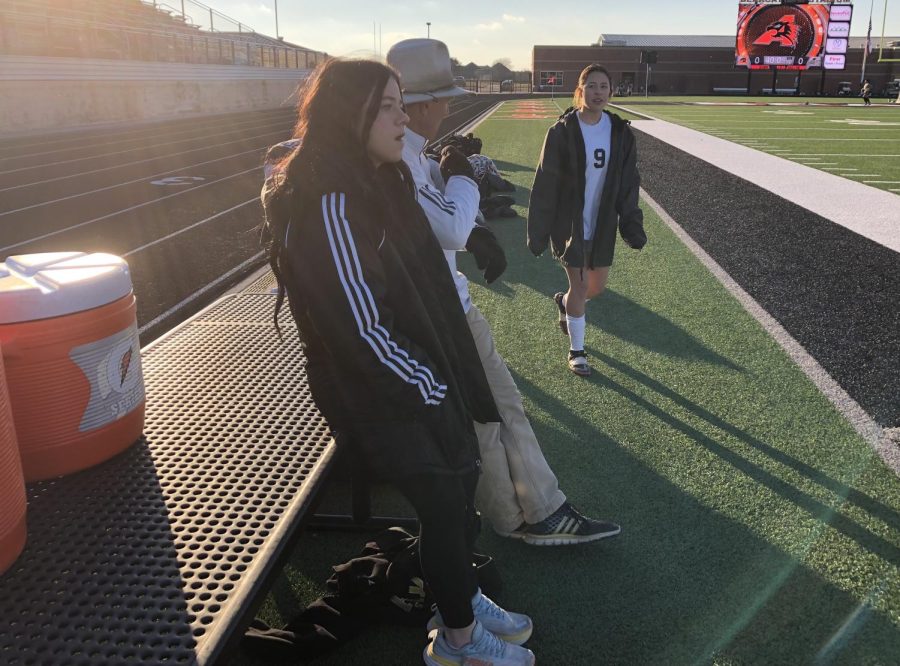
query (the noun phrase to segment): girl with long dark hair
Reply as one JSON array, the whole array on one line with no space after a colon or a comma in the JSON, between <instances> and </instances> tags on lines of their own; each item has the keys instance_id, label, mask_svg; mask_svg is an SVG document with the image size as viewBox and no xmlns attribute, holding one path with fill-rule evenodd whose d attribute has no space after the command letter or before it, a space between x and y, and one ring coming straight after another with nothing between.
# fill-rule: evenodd
<instances>
[{"instance_id":1,"label":"girl with long dark hair","mask_svg":"<svg viewBox=\"0 0 900 666\"><path fill-rule=\"evenodd\" d=\"M264 196L270 262L279 284L278 308L286 291L306 356L309 386L317 406L354 455L362 456L376 477L392 481L415 508L420 524L420 556L423 574L439 610L432 624L439 629L423 653L426 664L460 664L472 658L496 665L531 664L535 656L520 645L532 633L528 617L504 611L479 592L472 564L474 494L480 461L473 423L500 420L441 249L414 197L412 177L401 159L406 122L398 78L391 68L370 60L329 60L314 73L302 91L292 152L279 164Z\"/></svg>"}]
</instances>

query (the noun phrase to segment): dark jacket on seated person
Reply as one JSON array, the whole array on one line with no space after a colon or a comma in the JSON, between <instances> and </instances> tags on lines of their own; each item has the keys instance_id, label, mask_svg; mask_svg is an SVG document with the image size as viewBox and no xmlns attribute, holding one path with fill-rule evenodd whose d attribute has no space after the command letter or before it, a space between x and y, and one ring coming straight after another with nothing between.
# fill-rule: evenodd
<instances>
[{"instance_id":1,"label":"dark jacket on seated person","mask_svg":"<svg viewBox=\"0 0 900 666\"><path fill-rule=\"evenodd\" d=\"M316 172L316 183L295 186L288 199L271 205L289 205L291 220L285 230L285 248L278 266L308 361L307 372L313 399L331 426L347 433L378 478L393 479L416 473L466 473L481 463L472 421L486 422L500 419L443 253L410 189L411 177L403 164L379 168L379 184L368 193L350 186L339 173Z\"/></svg>"}]
</instances>

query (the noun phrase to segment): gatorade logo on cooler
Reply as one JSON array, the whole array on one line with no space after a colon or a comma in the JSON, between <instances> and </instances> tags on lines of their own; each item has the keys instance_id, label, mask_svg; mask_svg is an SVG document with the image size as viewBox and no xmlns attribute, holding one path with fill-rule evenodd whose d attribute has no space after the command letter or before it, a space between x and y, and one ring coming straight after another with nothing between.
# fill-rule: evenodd
<instances>
[{"instance_id":1,"label":"gatorade logo on cooler","mask_svg":"<svg viewBox=\"0 0 900 666\"><path fill-rule=\"evenodd\" d=\"M144 399L144 386L140 361L139 341L136 324L127 329L106 338L71 349L70 358L84 373L90 384L91 389L90 398L79 428L83 432L100 428L123 417L134 410Z\"/></svg>"}]
</instances>

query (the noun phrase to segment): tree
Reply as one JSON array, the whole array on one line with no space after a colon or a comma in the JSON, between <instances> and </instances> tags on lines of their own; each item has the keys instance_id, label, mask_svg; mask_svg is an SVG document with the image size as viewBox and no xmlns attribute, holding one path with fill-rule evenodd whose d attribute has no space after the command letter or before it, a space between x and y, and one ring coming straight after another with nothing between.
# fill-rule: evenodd
<instances>
[{"instance_id":1,"label":"tree","mask_svg":"<svg viewBox=\"0 0 900 666\"><path fill-rule=\"evenodd\" d=\"M500 64L507 68L508 70L512 70L512 63L511 59L507 57L502 57L504 58L499 58L495 60L492 64L492 66Z\"/></svg>"}]
</instances>

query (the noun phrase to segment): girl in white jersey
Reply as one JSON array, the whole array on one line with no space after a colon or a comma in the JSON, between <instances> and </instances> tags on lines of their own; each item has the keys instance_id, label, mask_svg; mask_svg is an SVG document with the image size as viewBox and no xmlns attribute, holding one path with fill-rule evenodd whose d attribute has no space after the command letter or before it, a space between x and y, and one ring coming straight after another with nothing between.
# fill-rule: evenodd
<instances>
[{"instance_id":1,"label":"girl in white jersey","mask_svg":"<svg viewBox=\"0 0 900 666\"><path fill-rule=\"evenodd\" d=\"M605 110L611 95L611 77L604 67L592 63L581 72L575 92L573 108L568 109L548 131L532 188L527 227L527 246L537 257L549 246L564 267L569 285L568 292L553 295L559 314L559 327L571 339L567 365L571 371L583 377L592 372L584 350L585 316L585 301L604 293L613 256L617 229L626 243L634 249L641 249L646 242L642 213L638 205L640 179L637 171L635 139L628 122Z\"/></svg>"}]
</instances>

